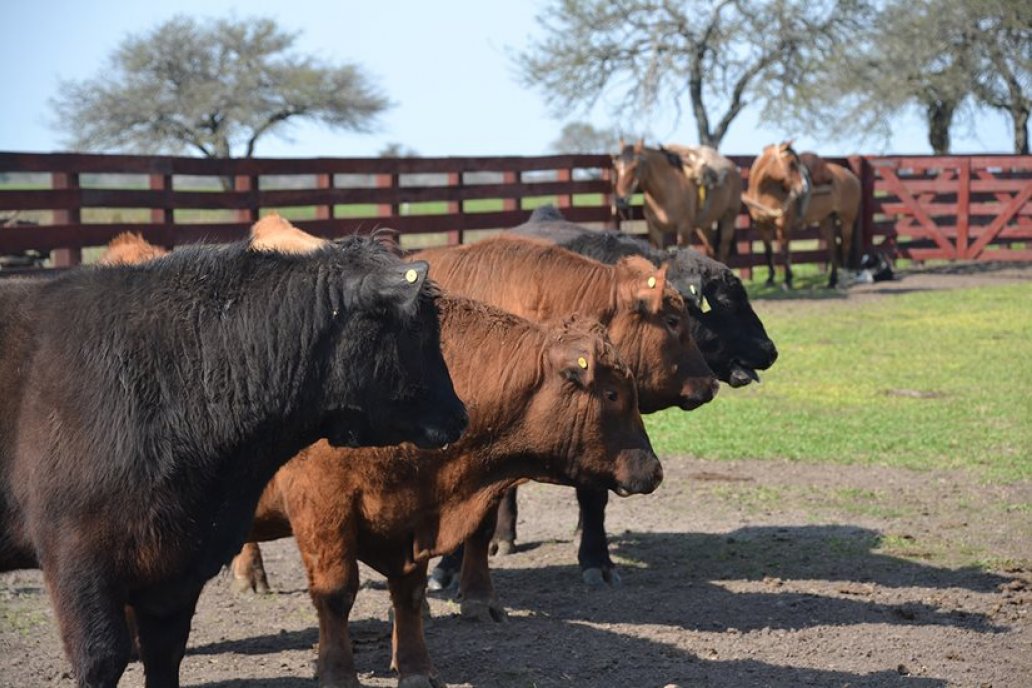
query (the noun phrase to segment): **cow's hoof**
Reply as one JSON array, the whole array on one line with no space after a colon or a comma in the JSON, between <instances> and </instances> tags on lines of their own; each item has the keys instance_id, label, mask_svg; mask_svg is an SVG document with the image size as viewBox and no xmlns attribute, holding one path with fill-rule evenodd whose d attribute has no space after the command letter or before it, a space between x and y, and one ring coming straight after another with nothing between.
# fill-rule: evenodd
<instances>
[{"instance_id":1,"label":"cow's hoof","mask_svg":"<svg viewBox=\"0 0 1032 688\"><path fill-rule=\"evenodd\" d=\"M496 554L502 556L510 555L516 552L516 546L512 541L504 540L493 542L491 547L492 551L491 554Z\"/></svg>"},{"instance_id":2,"label":"cow's hoof","mask_svg":"<svg viewBox=\"0 0 1032 688\"><path fill-rule=\"evenodd\" d=\"M595 588L601 588L607 585L617 587L622 583L621 578L615 569L607 568L601 568L594 567L582 570L582 577L583 581L588 587Z\"/></svg>"},{"instance_id":3,"label":"cow's hoof","mask_svg":"<svg viewBox=\"0 0 1032 688\"><path fill-rule=\"evenodd\" d=\"M324 679L320 677L319 682L319 688L362 688L357 676L351 675L353 676L337 677Z\"/></svg>"},{"instance_id":4,"label":"cow's hoof","mask_svg":"<svg viewBox=\"0 0 1032 688\"><path fill-rule=\"evenodd\" d=\"M400 678L398 682L398 688L447 688L447 686L439 677L417 674L415 675L410 675Z\"/></svg>"},{"instance_id":5,"label":"cow's hoof","mask_svg":"<svg viewBox=\"0 0 1032 688\"><path fill-rule=\"evenodd\" d=\"M231 587L232 591L237 594L245 594L249 593L266 594L270 594L270 589L267 582L261 580L257 581L247 578L234 578Z\"/></svg>"},{"instance_id":6,"label":"cow's hoof","mask_svg":"<svg viewBox=\"0 0 1032 688\"><path fill-rule=\"evenodd\" d=\"M427 590L433 592L445 591L457 586L458 582L458 577L455 572L438 567L432 570L428 578L427 585Z\"/></svg>"},{"instance_id":7,"label":"cow's hoof","mask_svg":"<svg viewBox=\"0 0 1032 688\"><path fill-rule=\"evenodd\" d=\"M463 599L460 603L460 611L462 618L474 621L492 621L498 623L505 623L509 620L507 614L503 607L494 600L474 599Z\"/></svg>"}]
</instances>

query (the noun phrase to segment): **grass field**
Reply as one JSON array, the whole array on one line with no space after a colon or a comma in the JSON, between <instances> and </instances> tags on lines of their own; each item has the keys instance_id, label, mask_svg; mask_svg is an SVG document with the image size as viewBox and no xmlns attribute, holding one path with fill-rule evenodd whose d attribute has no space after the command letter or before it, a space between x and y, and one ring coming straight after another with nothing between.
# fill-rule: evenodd
<instances>
[{"instance_id":1,"label":"grass field","mask_svg":"<svg viewBox=\"0 0 1032 688\"><path fill-rule=\"evenodd\" d=\"M710 459L777 458L811 462L868 463L923 469L939 467L973 469L980 479L1003 482L1032 478L1032 379L1032 284L1023 284L904 294L861 302L795 310L778 309L760 293L754 304L782 355L760 384L736 390L724 387L714 402L690 414L674 410L653 415L645 419L656 449L661 454L688 454Z\"/></svg>"}]
</instances>

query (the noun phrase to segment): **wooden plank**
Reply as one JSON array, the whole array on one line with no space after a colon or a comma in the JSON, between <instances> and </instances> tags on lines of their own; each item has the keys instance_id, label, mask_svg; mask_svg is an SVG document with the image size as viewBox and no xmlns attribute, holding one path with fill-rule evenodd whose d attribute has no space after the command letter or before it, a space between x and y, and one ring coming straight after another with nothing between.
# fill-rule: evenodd
<instances>
[{"instance_id":1,"label":"wooden plank","mask_svg":"<svg viewBox=\"0 0 1032 688\"><path fill-rule=\"evenodd\" d=\"M944 252L955 253L954 247L943 237L938 233L937 226L925 212L916 200L908 191L905 186L892 170L885 168L879 170L885 183L907 206L914 218L918 220L924 227L929 235L940 245Z\"/></svg>"},{"instance_id":2,"label":"wooden plank","mask_svg":"<svg viewBox=\"0 0 1032 688\"><path fill-rule=\"evenodd\" d=\"M1017 194L994 221L987 227L979 232L979 236L971 247L969 253L970 257L977 257L992 239L1002 230L1005 225L1032 196L1032 185L1029 185L1024 191Z\"/></svg>"}]
</instances>

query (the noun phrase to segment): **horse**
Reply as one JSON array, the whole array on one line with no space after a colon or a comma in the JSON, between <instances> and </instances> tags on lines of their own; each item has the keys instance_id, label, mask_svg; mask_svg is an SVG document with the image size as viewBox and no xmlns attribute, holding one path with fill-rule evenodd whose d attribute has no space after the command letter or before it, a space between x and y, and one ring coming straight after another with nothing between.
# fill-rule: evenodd
<instances>
[{"instance_id":1,"label":"horse","mask_svg":"<svg viewBox=\"0 0 1032 688\"><path fill-rule=\"evenodd\" d=\"M693 233L698 237L706 253L726 263L733 245L734 223L741 205L741 177L737 167L710 147L695 148L673 145L656 148L646 147L640 139L633 145L620 142L621 152L613 157L615 214L628 212L631 197L639 188L644 195L644 208L650 239L657 247L663 247L666 235L675 234L678 245L687 245Z\"/></svg>"},{"instance_id":2,"label":"horse","mask_svg":"<svg viewBox=\"0 0 1032 688\"><path fill-rule=\"evenodd\" d=\"M772 248L772 238L776 240L785 265L785 287L792 287L792 275L788 243L793 229L818 223L829 254L828 261L831 267L828 282L828 288L837 286L839 265L849 265L861 193L860 181L851 171L839 165L825 161L810 153L797 154L790 141L766 146L750 168L747 192L741 196L763 241L768 267L768 285L775 284L775 270Z\"/></svg>"}]
</instances>

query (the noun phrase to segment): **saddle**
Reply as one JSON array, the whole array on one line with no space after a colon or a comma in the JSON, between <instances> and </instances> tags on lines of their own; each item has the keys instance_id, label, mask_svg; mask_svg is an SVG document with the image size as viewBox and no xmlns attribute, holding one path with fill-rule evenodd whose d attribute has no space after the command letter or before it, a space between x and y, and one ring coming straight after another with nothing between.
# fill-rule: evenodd
<instances>
[{"instance_id":1,"label":"saddle","mask_svg":"<svg viewBox=\"0 0 1032 688\"><path fill-rule=\"evenodd\" d=\"M799 154L799 159L809 172L811 181L814 187L819 187L829 185L834 181L826 162L819 156L811 152L804 152Z\"/></svg>"}]
</instances>

